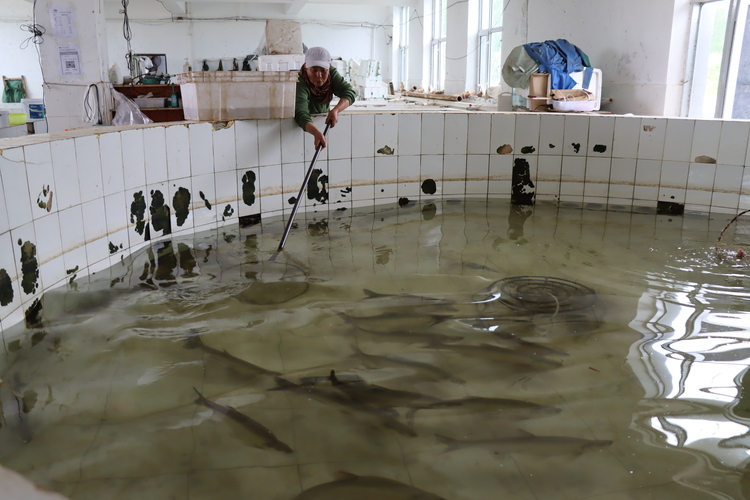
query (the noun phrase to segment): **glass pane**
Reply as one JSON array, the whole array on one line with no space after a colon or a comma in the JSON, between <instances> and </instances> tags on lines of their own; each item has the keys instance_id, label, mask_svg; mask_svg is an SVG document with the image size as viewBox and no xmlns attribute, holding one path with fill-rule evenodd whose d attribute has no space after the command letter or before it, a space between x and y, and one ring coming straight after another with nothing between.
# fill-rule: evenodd
<instances>
[{"instance_id":1,"label":"glass pane","mask_svg":"<svg viewBox=\"0 0 750 500\"><path fill-rule=\"evenodd\" d=\"M735 37L735 44L733 44L733 49L737 48L736 44L741 45L739 59L736 63L738 67L736 71L736 78L734 82L729 82L729 84L734 86L731 118L736 119L750 119L750 8L744 5L744 10L740 10L740 15L745 17L744 31L741 36L741 43Z\"/></svg>"},{"instance_id":2,"label":"glass pane","mask_svg":"<svg viewBox=\"0 0 750 500\"><path fill-rule=\"evenodd\" d=\"M692 117L711 118L715 116L721 66L727 23L729 0L722 0L701 5L700 9L695 59L689 115Z\"/></svg>"},{"instance_id":3,"label":"glass pane","mask_svg":"<svg viewBox=\"0 0 750 500\"><path fill-rule=\"evenodd\" d=\"M478 82L483 85L490 86L491 84L489 78L489 56L490 58L488 38L487 36L481 36L479 43L479 65Z\"/></svg>"},{"instance_id":4,"label":"glass pane","mask_svg":"<svg viewBox=\"0 0 750 500\"><path fill-rule=\"evenodd\" d=\"M504 5L503 4L503 0L492 0L492 27L496 28L502 26L503 14Z\"/></svg>"},{"instance_id":5,"label":"glass pane","mask_svg":"<svg viewBox=\"0 0 750 500\"><path fill-rule=\"evenodd\" d=\"M495 86L500 85L501 81L501 73L503 64L501 51L502 47L502 32L493 32L490 36L490 85Z\"/></svg>"},{"instance_id":6,"label":"glass pane","mask_svg":"<svg viewBox=\"0 0 750 500\"><path fill-rule=\"evenodd\" d=\"M438 90L443 90L445 86L446 66L446 41L442 41L440 44L440 77Z\"/></svg>"},{"instance_id":7,"label":"glass pane","mask_svg":"<svg viewBox=\"0 0 750 500\"><path fill-rule=\"evenodd\" d=\"M440 38L445 38L447 34L447 23L446 0L441 0L441 16L440 14L441 21Z\"/></svg>"},{"instance_id":8,"label":"glass pane","mask_svg":"<svg viewBox=\"0 0 750 500\"><path fill-rule=\"evenodd\" d=\"M480 30L487 30L490 26L490 8L494 0L480 0L480 25Z\"/></svg>"}]
</instances>

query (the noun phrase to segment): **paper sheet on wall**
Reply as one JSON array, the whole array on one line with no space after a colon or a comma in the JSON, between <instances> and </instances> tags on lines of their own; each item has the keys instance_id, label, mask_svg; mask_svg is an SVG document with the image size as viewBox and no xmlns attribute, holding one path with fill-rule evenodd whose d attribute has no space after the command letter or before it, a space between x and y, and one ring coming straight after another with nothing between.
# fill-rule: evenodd
<instances>
[{"instance_id":1,"label":"paper sheet on wall","mask_svg":"<svg viewBox=\"0 0 750 500\"><path fill-rule=\"evenodd\" d=\"M66 41L75 40L77 36L75 13L70 6L54 6L50 8L50 17L54 38L59 41Z\"/></svg>"},{"instance_id":2,"label":"paper sheet on wall","mask_svg":"<svg viewBox=\"0 0 750 500\"><path fill-rule=\"evenodd\" d=\"M65 46L58 46L58 58L60 62L60 75L64 77L70 77L81 76L82 72L80 62L80 52L78 47L74 45L67 45Z\"/></svg>"}]
</instances>

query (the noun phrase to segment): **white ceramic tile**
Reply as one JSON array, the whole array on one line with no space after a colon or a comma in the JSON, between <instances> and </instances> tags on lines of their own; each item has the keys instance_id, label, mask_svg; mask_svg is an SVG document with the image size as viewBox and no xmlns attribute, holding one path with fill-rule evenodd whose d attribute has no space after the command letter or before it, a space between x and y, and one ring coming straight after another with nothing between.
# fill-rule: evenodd
<instances>
[{"instance_id":1,"label":"white ceramic tile","mask_svg":"<svg viewBox=\"0 0 750 500\"><path fill-rule=\"evenodd\" d=\"M144 147L142 129L125 130L120 133L122 148L124 180L126 191L145 186L146 182L145 166Z\"/></svg>"},{"instance_id":2,"label":"white ceramic tile","mask_svg":"<svg viewBox=\"0 0 750 500\"><path fill-rule=\"evenodd\" d=\"M445 122L443 114L429 113L424 113L422 117L421 142L421 154L426 155L443 155Z\"/></svg>"},{"instance_id":3,"label":"white ceramic tile","mask_svg":"<svg viewBox=\"0 0 750 500\"><path fill-rule=\"evenodd\" d=\"M588 157L586 163L584 197L602 197L606 199L608 195L609 184L611 165L611 159L605 157L601 158L595 157Z\"/></svg>"},{"instance_id":4,"label":"white ceramic tile","mask_svg":"<svg viewBox=\"0 0 750 500\"><path fill-rule=\"evenodd\" d=\"M351 164L352 188L349 198L356 202L364 200L373 200L375 191L374 183L375 181L375 165L374 158L357 158L352 160Z\"/></svg>"},{"instance_id":5,"label":"white ceramic tile","mask_svg":"<svg viewBox=\"0 0 750 500\"><path fill-rule=\"evenodd\" d=\"M194 193L196 189L196 178L198 181L198 187L199 191L203 191L205 196L210 202L212 206L208 212L213 212L216 221L220 223L224 223L228 220L236 220L236 216L238 209L238 195L237 176L236 172L217 172L213 178L215 182L214 188L213 199L209 192L211 183L209 174L204 178L203 176L193 177ZM204 209L197 209L196 224L203 223L210 217L210 214L206 214ZM255 193L256 197L260 198L260 188L257 188ZM259 172L260 177L265 175L264 170ZM261 186L264 179L260 178Z\"/></svg>"},{"instance_id":6,"label":"white ceramic tile","mask_svg":"<svg viewBox=\"0 0 750 500\"><path fill-rule=\"evenodd\" d=\"M745 165L748 140L750 135L750 122L744 121L723 121L722 125L719 149L717 160L717 164L730 165Z\"/></svg>"},{"instance_id":7,"label":"white ceramic tile","mask_svg":"<svg viewBox=\"0 0 750 500\"><path fill-rule=\"evenodd\" d=\"M352 189L353 185L352 176L352 170L353 164L352 160L344 159L328 161L328 175L329 181L328 185L329 197L329 203L332 209L338 208L342 204L349 205L352 199Z\"/></svg>"},{"instance_id":8,"label":"white ceramic tile","mask_svg":"<svg viewBox=\"0 0 750 500\"><path fill-rule=\"evenodd\" d=\"M352 158L371 157L375 156L375 124L374 115L368 114L358 114L352 116L351 132L352 140Z\"/></svg>"},{"instance_id":9,"label":"white ceramic tile","mask_svg":"<svg viewBox=\"0 0 750 500\"><path fill-rule=\"evenodd\" d=\"M302 185L309 166L302 163L292 164L281 165L282 181L282 192L286 200L292 197L296 197ZM289 204L290 208L294 204Z\"/></svg>"},{"instance_id":10,"label":"white ceramic tile","mask_svg":"<svg viewBox=\"0 0 750 500\"><path fill-rule=\"evenodd\" d=\"M305 132L300 128L294 120L282 120L279 122L281 142L281 163L305 163L304 138ZM332 128L329 132L329 136L331 133Z\"/></svg>"},{"instance_id":11,"label":"white ceramic tile","mask_svg":"<svg viewBox=\"0 0 750 500\"><path fill-rule=\"evenodd\" d=\"M232 121L228 126L220 127L212 131L213 145L214 167L214 172L225 171L230 171L235 169L237 165L236 144L236 139L235 135L236 129ZM301 145L301 140L296 152L300 155L302 155Z\"/></svg>"},{"instance_id":12,"label":"white ceramic tile","mask_svg":"<svg viewBox=\"0 0 750 500\"><path fill-rule=\"evenodd\" d=\"M468 116L468 154L489 154L491 142L490 140L492 115L487 113L475 113Z\"/></svg>"},{"instance_id":13,"label":"white ceramic tile","mask_svg":"<svg viewBox=\"0 0 750 500\"><path fill-rule=\"evenodd\" d=\"M5 193L2 180L2 175L0 175L0 234L4 233L9 231L10 227L8 219L8 212L5 201Z\"/></svg>"},{"instance_id":14,"label":"white ceramic tile","mask_svg":"<svg viewBox=\"0 0 750 500\"><path fill-rule=\"evenodd\" d=\"M286 206L286 198L282 194L277 195L261 196L261 206L264 217L272 217L281 215Z\"/></svg>"},{"instance_id":15,"label":"white ceramic tile","mask_svg":"<svg viewBox=\"0 0 750 500\"><path fill-rule=\"evenodd\" d=\"M688 179L688 189L686 197L686 204L709 206L711 205L711 197L713 189L716 170L716 165L707 163L690 163Z\"/></svg>"},{"instance_id":16,"label":"white ceramic tile","mask_svg":"<svg viewBox=\"0 0 750 500\"><path fill-rule=\"evenodd\" d=\"M192 188L191 211L194 227L198 228L204 225L216 223L218 218L217 213L224 208L218 205L216 199L216 190L215 179L219 178L218 171L215 175L207 174L191 178L190 180ZM235 177L234 171L229 172L223 172L220 174L226 174Z\"/></svg>"},{"instance_id":17,"label":"white ceramic tile","mask_svg":"<svg viewBox=\"0 0 750 500\"><path fill-rule=\"evenodd\" d=\"M120 232L128 228L129 212L130 206L123 192L104 197L105 203L106 225L108 234ZM118 245L122 244L126 249L129 243L127 240L125 241L114 242Z\"/></svg>"},{"instance_id":18,"label":"white ceramic tile","mask_svg":"<svg viewBox=\"0 0 750 500\"><path fill-rule=\"evenodd\" d=\"M191 172L190 146L189 137L189 130L187 126L183 125L166 126L165 133L168 179L178 179L190 176Z\"/></svg>"},{"instance_id":19,"label":"white ceramic tile","mask_svg":"<svg viewBox=\"0 0 750 500\"><path fill-rule=\"evenodd\" d=\"M167 156L165 136L165 127L151 127L143 130L146 173L146 180L148 185L165 182L169 179L167 167Z\"/></svg>"},{"instance_id":20,"label":"white ceramic tile","mask_svg":"<svg viewBox=\"0 0 750 500\"><path fill-rule=\"evenodd\" d=\"M398 185L397 181L398 175L398 158L391 156L381 156L375 158L375 194L374 192L375 199L386 198L394 198L398 196Z\"/></svg>"},{"instance_id":21,"label":"white ceramic tile","mask_svg":"<svg viewBox=\"0 0 750 500\"><path fill-rule=\"evenodd\" d=\"M734 210L738 209L741 190L743 173L744 169L742 166L718 164L716 170L713 191L712 204L712 208L717 207L725 208Z\"/></svg>"},{"instance_id":22,"label":"white ceramic tile","mask_svg":"<svg viewBox=\"0 0 750 500\"><path fill-rule=\"evenodd\" d=\"M584 186L586 166L586 158L574 156L562 156L561 172L560 199L563 201L575 201L572 197L582 197L584 193Z\"/></svg>"},{"instance_id":23,"label":"white ceramic tile","mask_svg":"<svg viewBox=\"0 0 750 500\"><path fill-rule=\"evenodd\" d=\"M722 122L717 120L696 120L694 130L691 155L690 160L695 162L697 157L702 156L712 158L715 162L718 156L719 147L721 135Z\"/></svg>"},{"instance_id":24,"label":"white ceramic tile","mask_svg":"<svg viewBox=\"0 0 750 500\"><path fill-rule=\"evenodd\" d=\"M398 177L399 181L398 192L398 197L414 198L418 198L420 191L420 182L421 160L420 156L398 156ZM486 168L485 173L486 176Z\"/></svg>"},{"instance_id":25,"label":"white ceramic tile","mask_svg":"<svg viewBox=\"0 0 750 500\"><path fill-rule=\"evenodd\" d=\"M513 164L513 155L490 155L488 192L490 195L499 196L510 198L511 192L511 183Z\"/></svg>"},{"instance_id":26,"label":"white ceramic tile","mask_svg":"<svg viewBox=\"0 0 750 500\"><path fill-rule=\"evenodd\" d=\"M390 113L375 115L375 146L376 156L392 154L396 155L400 154L398 147L398 128L399 118L397 114Z\"/></svg>"},{"instance_id":27,"label":"white ceramic tile","mask_svg":"<svg viewBox=\"0 0 750 500\"><path fill-rule=\"evenodd\" d=\"M259 120L257 124L258 128L259 162L261 167L271 165L276 165L281 164L281 134L278 120Z\"/></svg>"},{"instance_id":28,"label":"white ceramic tile","mask_svg":"<svg viewBox=\"0 0 750 500\"><path fill-rule=\"evenodd\" d=\"M611 157L613 148L614 134L615 118L611 116L591 116L589 123L588 150L588 156L601 157Z\"/></svg>"},{"instance_id":29,"label":"white ceramic tile","mask_svg":"<svg viewBox=\"0 0 750 500\"><path fill-rule=\"evenodd\" d=\"M489 161L490 155L467 155L467 167L466 196L475 197L479 196L483 197L487 195L488 191Z\"/></svg>"},{"instance_id":30,"label":"white ceramic tile","mask_svg":"<svg viewBox=\"0 0 750 500\"><path fill-rule=\"evenodd\" d=\"M651 160L637 159L636 166L635 185L643 187L654 187L658 188L661 177L661 160Z\"/></svg>"},{"instance_id":31,"label":"white ceramic tile","mask_svg":"<svg viewBox=\"0 0 750 500\"><path fill-rule=\"evenodd\" d=\"M444 157L443 176L443 194L448 195L463 195L466 190L467 158L466 155L450 155L446 154Z\"/></svg>"},{"instance_id":32,"label":"white ceramic tile","mask_svg":"<svg viewBox=\"0 0 750 500\"><path fill-rule=\"evenodd\" d=\"M662 118L642 118L639 139L638 154L637 158L647 160L661 160L663 155L666 132L667 120Z\"/></svg>"},{"instance_id":33,"label":"white ceramic tile","mask_svg":"<svg viewBox=\"0 0 750 500\"><path fill-rule=\"evenodd\" d=\"M26 172L23 148L13 148L0 151L0 175L2 179L5 201L5 205L0 208L7 209L8 227L12 229L28 223L32 221L31 197Z\"/></svg>"},{"instance_id":34,"label":"white ceramic tile","mask_svg":"<svg viewBox=\"0 0 750 500\"><path fill-rule=\"evenodd\" d=\"M38 217L43 216L51 211L56 211L57 204L56 195L56 188L51 157L50 142L43 143L30 145L23 148L26 162L26 172L31 198L34 217Z\"/></svg>"},{"instance_id":35,"label":"white ceramic tile","mask_svg":"<svg viewBox=\"0 0 750 500\"><path fill-rule=\"evenodd\" d=\"M38 265L40 261L39 250L35 233L35 224L31 222L11 230L11 243L13 247L15 271L16 275L21 283L19 284L22 293L21 300L24 303L36 294L42 292L42 285L38 273L31 274L31 270L27 269L27 276L24 277L21 258L23 258L23 248L33 249ZM27 245L34 245L32 247Z\"/></svg>"},{"instance_id":36,"label":"white ceramic tile","mask_svg":"<svg viewBox=\"0 0 750 500\"><path fill-rule=\"evenodd\" d=\"M85 241L85 237L83 224L82 207L80 205L59 211L59 221L61 229L61 237L62 251L66 253L76 249L81 243ZM84 255L84 261L77 264L82 268L86 267L85 254ZM66 267L69 267L67 263L66 261Z\"/></svg>"},{"instance_id":37,"label":"white ceramic tile","mask_svg":"<svg viewBox=\"0 0 750 500\"><path fill-rule=\"evenodd\" d=\"M690 155L691 151L695 120L689 119L669 118L667 121L663 159L667 161L675 161L686 162L690 161Z\"/></svg>"},{"instance_id":38,"label":"white ceramic tile","mask_svg":"<svg viewBox=\"0 0 750 500\"><path fill-rule=\"evenodd\" d=\"M103 192L104 196L124 191L124 177L123 158L121 140L120 134L113 133L97 135L99 142L99 146L103 187Z\"/></svg>"},{"instance_id":39,"label":"white ceramic tile","mask_svg":"<svg viewBox=\"0 0 750 500\"><path fill-rule=\"evenodd\" d=\"M537 170L536 193L538 199L555 199L559 198L562 160L562 156L555 156L541 155L538 159Z\"/></svg>"},{"instance_id":40,"label":"white ceramic tile","mask_svg":"<svg viewBox=\"0 0 750 500\"><path fill-rule=\"evenodd\" d=\"M274 169L274 167L252 167L236 171L238 188L237 217L241 217L261 213L260 192L259 186L261 185L261 181L267 169ZM288 166L289 169L295 168L299 169L300 164L293 164Z\"/></svg>"},{"instance_id":41,"label":"white ceramic tile","mask_svg":"<svg viewBox=\"0 0 750 500\"><path fill-rule=\"evenodd\" d=\"M558 156L562 155L564 143L563 142L564 134L565 116L556 114L545 115L541 116L540 128L539 155L553 155Z\"/></svg>"},{"instance_id":42,"label":"white ceramic tile","mask_svg":"<svg viewBox=\"0 0 750 500\"><path fill-rule=\"evenodd\" d=\"M446 114L445 120L444 155L466 155L468 146L468 115L464 114Z\"/></svg>"},{"instance_id":43,"label":"white ceramic tile","mask_svg":"<svg viewBox=\"0 0 750 500\"><path fill-rule=\"evenodd\" d=\"M329 130L327 137L327 146L318 159L350 159L352 156L352 115L342 114L339 118L337 125ZM311 162L315 152L314 143L314 139L311 134L303 132L304 138L304 161L308 163Z\"/></svg>"},{"instance_id":44,"label":"white ceramic tile","mask_svg":"<svg viewBox=\"0 0 750 500\"><path fill-rule=\"evenodd\" d=\"M422 114L398 114L398 148L396 152L397 155L419 155L421 152L421 124Z\"/></svg>"},{"instance_id":45,"label":"white ceramic tile","mask_svg":"<svg viewBox=\"0 0 750 500\"><path fill-rule=\"evenodd\" d=\"M565 128L563 142L563 155L586 156L588 150L589 116L565 115Z\"/></svg>"},{"instance_id":46,"label":"white ceramic tile","mask_svg":"<svg viewBox=\"0 0 750 500\"><path fill-rule=\"evenodd\" d=\"M34 228L36 236L37 258L39 264L43 264L56 258L62 254L62 245L61 232L58 213L54 212L34 220ZM51 277L55 283L60 278L57 273L61 273L61 269L55 269Z\"/></svg>"},{"instance_id":47,"label":"white ceramic tile","mask_svg":"<svg viewBox=\"0 0 750 500\"><path fill-rule=\"evenodd\" d=\"M433 179L438 185L442 182L443 166L443 155L422 155L421 160L420 182L422 182L426 179Z\"/></svg>"},{"instance_id":48,"label":"white ceramic tile","mask_svg":"<svg viewBox=\"0 0 750 500\"><path fill-rule=\"evenodd\" d=\"M746 167L743 170L742 188L740 200L740 209L743 210L750 209L750 168Z\"/></svg>"},{"instance_id":49,"label":"white ceramic tile","mask_svg":"<svg viewBox=\"0 0 750 500\"><path fill-rule=\"evenodd\" d=\"M261 167L259 171L260 173L260 189L256 191L256 195L259 192L262 197L282 194L283 190L282 173L281 165L274 165L276 166ZM240 181L239 186L242 185Z\"/></svg>"},{"instance_id":50,"label":"white ceramic tile","mask_svg":"<svg viewBox=\"0 0 750 500\"><path fill-rule=\"evenodd\" d=\"M5 274L11 281L12 297L8 297L7 303L0 303L0 317L6 317L10 312L19 307L22 303L21 296L20 281L15 261L20 259L18 252L21 249L12 241L10 232L0 233L0 246L3 250L0 254L0 274Z\"/></svg>"},{"instance_id":51,"label":"white ceramic tile","mask_svg":"<svg viewBox=\"0 0 750 500\"><path fill-rule=\"evenodd\" d=\"M189 136L191 175L195 176L214 172L213 155L212 127L211 123L201 122L203 123L191 123L189 126Z\"/></svg>"},{"instance_id":52,"label":"white ceramic tile","mask_svg":"<svg viewBox=\"0 0 750 500\"><path fill-rule=\"evenodd\" d=\"M519 155L520 154L529 155L538 154L540 129L540 114L522 114L517 115L513 150L513 154Z\"/></svg>"},{"instance_id":53,"label":"white ceramic tile","mask_svg":"<svg viewBox=\"0 0 750 500\"><path fill-rule=\"evenodd\" d=\"M50 141L51 154L57 192L55 193L58 209L62 210L81 203L81 193L78 178L78 167L76 159L76 147L73 139Z\"/></svg>"},{"instance_id":54,"label":"white ceramic tile","mask_svg":"<svg viewBox=\"0 0 750 500\"><path fill-rule=\"evenodd\" d=\"M259 165L258 137L257 120L239 120L234 123L235 133L236 168L254 167Z\"/></svg>"},{"instance_id":55,"label":"white ceramic tile","mask_svg":"<svg viewBox=\"0 0 750 500\"><path fill-rule=\"evenodd\" d=\"M490 154L497 154L499 149L506 145L514 150L516 127L516 114L512 113L499 113L492 115L490 141Z\"/></svg>"},{"instance_id":56,"label":"white ceramic tile","mask_svg":"<svg viewBox=\"0 0 750 500\"><path fill-rule=\"evenodd\" d=\"M666 160L662 162L659 192L659 201L674 203L684 203L688 177L689 167L689 163Z\"/></svg>"},{"instance_id":57,"label":"white ceramic tile","mask_svg":"<svg viewBox=\"0 0 750 500\"><path fill-rule=\"evenodd\" d=\"M630 158L634 159L638 157L638 146L641 128L641 119L637 117L616 117L615 122L613 150L613 157L622 158Z\"/></svg>"}]
</instances>

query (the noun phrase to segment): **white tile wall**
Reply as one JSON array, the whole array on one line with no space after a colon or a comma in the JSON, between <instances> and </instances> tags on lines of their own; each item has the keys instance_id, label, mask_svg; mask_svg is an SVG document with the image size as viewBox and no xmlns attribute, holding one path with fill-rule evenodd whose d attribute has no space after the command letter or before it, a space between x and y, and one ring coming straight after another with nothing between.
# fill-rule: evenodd
<instances>
[{"instance_id":1,"label":"white tile wall","mask_svg":"<svg viewBox=\"0 0 750 500\"><path fill-rule=\"evenodd\" d=\"M214 171L218 172L234 170L237 166L236 145L236 136L235 138L236 126L232 125L212 130L213 148ZM300 157L303 156L301 138L298 145L294 150ZM288 121L282 123L287 124Z\"/></svg>"},{"instance_id":2,"label":"white tile wall","mask_svg":"<svg viewBox=\"0 0 750 500\"><path fill-rule=\"evenodd\" d=\"M40 262L38 242L35 232L35 226L33 221L11 230L11 245L13 248L12 254L16 256L13 262L15 266L15 274L19 279L23 279L23 273L21 260L22 256L21 246L27 242L36 246L37 258L37 263ZM24 289L24 284L20 285L22 295L21 298L22 303L27 301L42 290L42 284L39 277L37 280L28 280L29 289Z\"/></svg>"},{"instance_id":3,"label":"white tile wall","mask_svg":"<svg viewBox=\"0 0 750 500\"><path fill-rule=\"evenodd\" d=\"M126 191L146 186L145 160L143 136L143 129L124 130L120 135L122 146L124 180Z\"/></svg>"},{"instance_id":4,"label":"white tile wall","mask_svg":"<svg viewBox=\"0 0 750 500\"><path fill-rule=\"evenodd\" d=\"M663 157L664 161L675 161L690 162L691 147L694 130L694 120L688 119L671 118L667 120L667 124Z\"/></svg>"},{"instance_id":5,"label":"white tile wall","mask_svg":"<svg viewBox=\"0 0 750 500\"><path fill-rule=\"evenodd\" d=\"M352 123L351 127L352 133L352 158L362 158L375 156L375 124L374 115L368 115L359 114L352 116Z\"/></svg>"},{"instance_id":6,"label":"white tile wall","mask_svg":"<svg viewBox=\"0 0 750 500\"><path fill-rule=\"evenodd\" d=\"M422 115L416 113L412 114L398 114L398 147L396 154L400 156L407 155L419 155L421 152L421 123Z\"/></svg>"},{"instance_id":7,"label":"white tile wall","mask_svg":"<svg viewBox=\"0 0 750 500\"><path fill-rule=\"evenodd\" d=\"M165 128L165 134L166 146L168 179L179 179L191 176L191 165L189 135L189 129L185 126L173 126Z\"/></svg>"},{"instance_id":8,"label":"white tile wall","mask_svg":"<svg viewBox=\"0 0 750 500\"><path fill-rule=\"evenodd\" d=\"M661 118L641 118L641 128L639 134L639 143L636 157L640 159L651 160L662 160L666 135L667 119Z\"/></svg>"},{"instance_id":9,"label":"white tile wall","mask_svg":"<svg viewBox=\"0 0 750 500\"><path fill-rule=\"evenodd\" d=\"M467 146L469 154L490 154L491 141L490 140L492 115L485 113L478 114L476 113L468 115L468 142Z\"/></svg>"},{"instance_id":10,"label":"white tile wall","mask_svg":"<svg viewBox=\"0 0 750 500\"><path fill-rule=\"evenodd\" d=\"M588 138L589 130L589 116L566 115L565 120L565 125L563 154L566 155L585 157L589 148L589 142Z\"/></svg>"},{"instance_id":11,"label":"white tile wall","mask_svg":"<svg viewBox=\"0 0 750 500\"><path fill-rule=\"evenodd\" d=\"M171 215L171 229L173 234L179 234L188 230L192 232L194 226L193 219L193 212L188 208L187 216L181 214L178 221L177 206L176 208L175 197L178 193L182 196L189 195L191 206L198 194L192 190L192 183L190 178L170 180L167 184L168 193L165 193L165 197L169 196L165 202L170 207ZM181 211L185 208L181 206Z\"/></svg>"},{"instance_id":12,"label":"white tile wall","mask_svg":"<svg viewBox=\"0 0 750 500\"><path fill-rule=\"evenodd\" d=\"M724 121L722 124L719 148L717 159L717 163L727 165L746 165L745 161L748 141L750 134L750 122L742 121Z\"/></svg>"},{"instance_id":13,"label":"white tile wall","mask_svg":"<svg viewBox=\"0 0 750 500\"><path fill-rule=\"evenodd\" d=\"M564 149L565 116L561 114L558 115L554 114L541 120L540 128L539 155L552 155L557 156L561 155Z\"/></svg>"},{"instance_id":14,"label":"white tile wall","mask_svg":"<svg viewBox=\"0 0 750 500\"><path fill-rule=\"evenodd\" d=\"M721 136L722 122L717 120L701 120L695 122L690 161L696 161L696 157L705 156L716 160L718 156L719 147Z\"/></svg>"},{"instance_id":15,"label":"white tile wall","mask_svg":"<svg viewBox=\"0 0 750 500\"><path fill-rule=\"evenodd\" d=\"M4 269L11 281L13 296L10 302L5 305L0 305L0 315L4 317L15 309L21 305L22 301L19 276L16 265L16 261L20 261L19 248L11 239L11 231L0 233L0 245L3 250L0 254L0 269Z\"/></svg>"},{"instance_id":16,"label":"white tile wall","mask_svg":"<svg viewBox=\"0 0 750 500\"><path fill-rule=\"evenodd\" d=\"M318 165L329 177L330 208L370 205L375 200L390 204L400 197L429 202L443 196L510 196L513 162L516 158L528 161L538 200L581 201L653 211L658 200L685 204L686 209L732 213L750 206L750 175L746 171L750 123L730 121L544 114L484 113L343 114ZM152 126L4 149L0 155L0 248L0 267L9 266L17 296L12 304L0 307L0 326L23 316L20 305L36 296L23 294L18 279L17 238L37 244L42 286L66 282L68 270L79 266L79 274L105 269L132 249L146 244L130 219L134 192L142 191L146 198L146 217L150 219L151 189L161 190L172 213L173 234L223 223L235 224L239 215L290 213L289 198L296 196L310 160L312 137L296 128L291 120L236 121L230 128L214 130L209 123ZM173 196L180 186L191 189L191 210L183 227L176 225ZM256 201L251 208L241 203L241 178L249 168L256 174ZM425 234L423 262L433 257L443 234ZM54 193L52 211L37 207L37 197L47 184ZM421 183L428 178L436 180L437 192L431 195L422 194ZM513 146L513 154L499 155L496 150L505 143ZM694 162L696 155L717 159L719 164ZM376 152L386 145L396 150L394 156ZM327 204L314 207L316 217L330 209ZM535 150L524 155L520 149L529 146ZM119 249L111 257L109 242ZM574 142L581 145L578 154L571 148ZM151 229L152 239L162 235ZM210 210L199 193L212 205ZM44 234L41 244L35 237Z\"/></svg>"}]
</instances>

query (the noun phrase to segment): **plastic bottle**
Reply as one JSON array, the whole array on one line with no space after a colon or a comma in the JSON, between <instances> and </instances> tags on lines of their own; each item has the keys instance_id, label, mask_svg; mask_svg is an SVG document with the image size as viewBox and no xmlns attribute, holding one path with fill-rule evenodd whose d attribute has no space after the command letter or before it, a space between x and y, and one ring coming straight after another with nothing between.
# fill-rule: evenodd
<instances>
[{"instance_id":1,"label":"plastic bottle","mask_svg":"<svg viewBox=\"0 0 750 500\"><path fill-rule=\"evenodd\" d=\"M172 94L170 98L170 107L175 108L179 107L178 99L173 85L172 90Z\"/></svg>"},{"instance_id":2,"label":"plastic bottle","mask_svg":"<svg viewBox=\"0 0 750 500\"><path fill-rule=\"evenodd\" d=\"M188 58L185 58L185 62L183 65L183 73L187 73L192 71L192 68L188 60Z\"/></svg>"}]
</instances>

